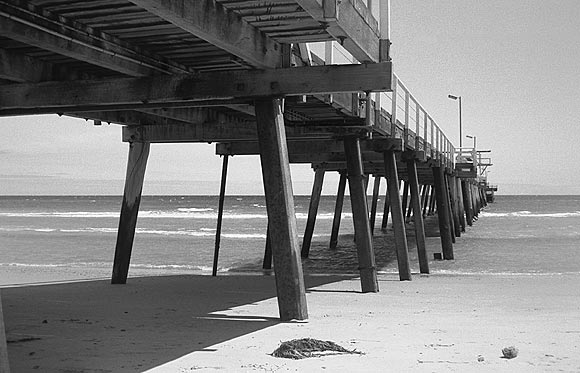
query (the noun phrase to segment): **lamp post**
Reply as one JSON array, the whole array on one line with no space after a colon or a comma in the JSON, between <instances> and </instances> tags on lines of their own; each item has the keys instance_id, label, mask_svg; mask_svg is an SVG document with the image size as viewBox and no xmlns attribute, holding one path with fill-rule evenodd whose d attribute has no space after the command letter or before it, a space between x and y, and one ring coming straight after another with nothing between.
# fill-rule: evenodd
<instances>
[{"instance_id":1,"label":"lamp post","mask_svg":"<svg viewBox=\"0 0 580 373\"><path fill-rule=\"evenodd\" d=\"M453 100L458 100L459 102L459 143L461 149L462 147L462 100L461 96L456 96L449 94L448 97L449 98Z\"/></svg>"},{"instance_id":2,"label":"lamp post","mask_svg":"<svg viewBox=\"0 0 580 373\"><path fill-rule=\"evenodd\" d=\"M467 138L473 139L473 148L476 149L476 138L478 137L474 136L466 135Z\"/></svg>"}]
</instances>

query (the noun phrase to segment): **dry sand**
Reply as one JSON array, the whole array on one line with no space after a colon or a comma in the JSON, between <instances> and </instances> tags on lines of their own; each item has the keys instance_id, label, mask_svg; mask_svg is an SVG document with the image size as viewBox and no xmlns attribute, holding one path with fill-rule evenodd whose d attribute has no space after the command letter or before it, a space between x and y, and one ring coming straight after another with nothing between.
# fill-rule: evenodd
<instances>
[{"instance_id":1,"label":"dry sand","mask_svg":"<svg viewBox=\"0 0 580 373\"><path fill-rule=\"evenodd\" d=\"M262 371L337 372L407 372L542 372L551 371L580 372L580 275L549 276L471 276L415 275L412 282L399 282L396 275L381 275L379 294L361 294L359 280L352 276L307 276L309 319L308 323L280 323L278 319L273 276L243 274L216 277L202 276L175 276L130 278L127 285L110 285L108 280L89 280L3 288L2 292L12 372L228 372ZM276 358L269 355L282 341L306 337L333 341L347 348L362 351L365 355L338 355L296 360ZM70 280L82 277L106 277L105 273L84 273L34 272L12 269L1 276L2 285L24 282L42 283L58 279ZM501 348L512 345L519 349L519 357L510 360L501 358Z\"/></svg>"}]
</instances>

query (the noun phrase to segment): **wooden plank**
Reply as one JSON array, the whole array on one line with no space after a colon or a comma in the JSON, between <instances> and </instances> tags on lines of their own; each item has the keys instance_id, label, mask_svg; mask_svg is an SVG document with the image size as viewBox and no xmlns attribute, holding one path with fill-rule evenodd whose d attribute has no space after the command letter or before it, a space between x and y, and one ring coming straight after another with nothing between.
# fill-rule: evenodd
<instances>
[{"instance_id":1,"label":"wooden plank","mask_svg":"<svg viewBox=\"0 0 580 373\"><path fill-rule=\"evenodd\" d=\"M10 373L7 345L6 337L4 320L2 304L1 297L0 293L0 373Z\"/></svg>"},{"instance_id":2,"label":"wooden plank","mask_svg":"<svg viewBox=\"0 0 580 373\"><path fill-rule=\"evenodd\" d=\"M154 72L183 73L191 72L186 68L176 63L147 53L119 39L45 10L41 10L32 5L27 1L15 0L13 1L0 3L0 35L59 54L131 76L148 76Z\"/></svg>"},{"instance_id":3,"label":"wooden plank","mask_svg":"<svg viewBox=\"0 0 580 373\"><path fill-rule=\"evenodd\" d=\"M106 106L110 110L130 104L157 103L163 104L218 100L244 99L272 96L321 94L337 92L386 91L390 89L392 70L392 63L339 65L244 71L212 72L187 75L144 78L127 78L103 80L64 82L25 83L0 86L0 115L10 115L31 113L35 114L73 112L80 107L85 111L98 111L101 106Z\"/></svg>"},{"instance_id":4,"label":"wooden plank","mask_svg":"<svg viewBox=\"0 0 580 373\"><path fill-rule=\"evenodd\" d=\"M411 201L413 210L415 234L418 256L420 269L420 273L425 274L429 274L429 265L426 248L424 222L423 223L422 205L419 190L416 162L418 162L414 159L409 159L407 162L407 169L409 177L409 182L411 194Z\"/></svg>"},{"instance_id":5,"label":"wooden plank","mask_svg":"<svg viewBox=\"0 0 580 373\"><path fill-rule=\"evenodd\" d=\"M346 186L347 177L346 172L342 171L341 170L340 175L338 189L336 198L334 214L331 235L329 246L329 250L336 250L337 246L342 213L344 198Z\"/></svg>"},{"instance_id":6,"label":"wooden plank","mask_svg":"<svg viewBox=\"0 0 580 373\"><path fill-rule=\"evenodd\" d=\"M308 318L304 281L299 251L294 202L284 127L284 123L280 99L264 98L255 102L262 169L268 216L269 227L277 288L279 311L281 320L304 320Z\"/></svg>"},{"instance_id":7,"label":"wooden plank","mask_svg":"<svg viewBox=\"0 0 580 373\"><path fill-rule=\"evenodd\" d=\"M438 166L432 168L436 198L437 211L440 234L443 255L443 259L450 260L454 259L453 252L453 244L451 226L449 210L450 212L448 195L446 188L444 170L442 166Z\"/></svg>"},{"instance_id":8,"label":"wooden plank","mask_svg":"<svg viewBox=\"0 0 580 373\"><path fill-rule=\"evenodd\" d=\"M399 182L397 172L397 167L395 153L392 151L386 151L384 154L384 164L391 207L391 214L395 239L395 246L397 254L397 258L400 281L412 280L408 252L408 247L406 237L406 232L401 200L399 192Z\"/></svg>"},{"instance_id":9,"label":"wooden plank","mask_svg":"<svg viewBox=\"0 0 580 373\"><path fill-rule=\"evenodd\" d=\"M242 59L252 66L263 68L272 68L279 67L281 63L281 48L278 43L270 39L254 27L245 22L242 18L215 1L209 0L201 1L179 0L132 0L133 3L160 17L186 31Z\"/></svg>"},{"instance_id":10,"label":"wooden plank","mask_svg":"<svg viewBox=\"0 0 580 373\"><path fill-rule=\"evenodd\" d=\"M219 197L218 208L218 214L215 239L214 256L212 274L212 276L217 276L219 254L221 238L221 234L225 193L227 177L228 164L229 156L224 154L223 158L221 180Z\"/></svg>"},{"instance_id":11,"label":"wooden plank","mask_svg":"<svg viewBox=\"0 0 580 373\"><path fill-rule=\"evenodd\" d=\"M303 238L303 242L301 250L301 258L308 258L317 215L323 185L325 170L323 169L317 169L315 172L315 177L312 190L309 206L307 221Z\"/></svg>"},{"instance_id":12,"label":"wooden plank","mask_svg":"<svg viewBox=\"0 0 580 373\"><path fill-rule=\"evenodd\" d=\"M352 136L344 138L344 149L347 161L347 168L349 187L353 218L355 229L355 236L361 282L362 292L378 292L377 272L372 238L368 216L368 211L364 181L361 152L358 138Z\"/></svg>"},{"instance_id":13,"label":"wooden plank","mask_svg":"<svg viewBox=\"0 0 580 373\"><path fill-rule=\"evenodd\" d=\"M112 284L125 284L127 279L139 208L146 166L150 147L150 143L131 143L129 147L129 153L123 200L118 230L113 269Z\"/></svg>"},{"instance_id":14,"label":"wooden plank","mask_svg":"<svg viewBox=\"0 0 580 373\"><path fill-rule=\"evenodd\" d=\"M335 40L339 40L346 50L354 56L359 62L379 62L379 31L377 22L361 0L345 0L336 2L337 10L337 20L326 18L322 0L297 0L295 1L315 19L328 25L326 32L332 36Z\"/></svg>"}]
</instances>

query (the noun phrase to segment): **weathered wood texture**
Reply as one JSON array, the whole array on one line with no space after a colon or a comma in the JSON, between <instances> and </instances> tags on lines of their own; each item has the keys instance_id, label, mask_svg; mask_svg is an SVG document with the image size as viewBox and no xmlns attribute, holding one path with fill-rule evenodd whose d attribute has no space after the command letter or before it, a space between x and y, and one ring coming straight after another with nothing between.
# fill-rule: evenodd
<instances>
[{"instance_id":1,"label":"weathered wood texture","mask_svg":"<svg viewBox=\"0 0 580 373\"><path fill-rule=\"evenodd\" d=\"M273 258L272 251L272 247L270 233L270 229L268 225L266 237L265 249L262 268L265 269L271 269L272 267L272 262Z\"/></svg>"},{"instance_id":2,"label":"weathered wood texture","mask_svg":"<svg viewBox=\"0 0 580 373\"><path fill-rule=\"evenodd\" d=\"M364 181L361 152L358 138L354 137L346 137L344 140L344 146L347 163L347 171L355 233L356 246L358 257L361 282L362 292L378 292L379 288L378 285L374 251L368 216L368 211Z\"/></svg>"},{"instance_id":3,"label":"weathered wood texture","mask_svg":"<svg viewBox=\"0 0 580 373\"><path fill-rule=\"evenodd\" d=\"M329 246L330 250L335 250L337 247L339 233L341 221L343 205L345 193L347 177L346 172L342 171L344 172L340 172L340 176L337 194L336 198L334 214L331 235Z\"/></svg>"},{"instance_id":4,"label":"weathered wood texture","mask_svg":"<svg viewBox=\"0 0 580 373\"><path fill-rule=\"evenodd\" d=\"M456 196L460 222L460 227L462 232L465 232L466 228L465 212L463 200L463 195L462 182L460 178L456 176L455 180L456 186Z\"/></svg>"},{"instance_id":5,"label":"weathered wood texture","mask_svg":"<svg viewBox=\"0 0 580 373\"><path fill-rule=\"evenodd\" d=\"M124 192L118 231L113 268L112 281L113 284L125 284L127 280L133 243L135 232L146 166L150 148L150 143L130 143Z\"/></svg>"},{"instance_id":6,"label":"weathered wood texture","mask_svg":"<svg viewBox=\"0 0 580 373\"><path fill-rule=\"evenodd\" d=\"M460 238L461 234L461 229L459 213L459 208L457 192L457 185L455 176L450 175L447 180L448 182L450 194L450 198L452 210L453 223L455 236Z\"/></svg>"},{"instance_id":7,"label":"weathered wood texture","mask_svg":"<svg viewBox=\"0 0 580 373\"><path fill-rule=\"evenodd\" d=\"M397 172L397 167L395 153L392 151L386 151L384 154L384 164L391 207L391 215L393 226L397 256L399 275L401 281L412 280L408 252L408 247L406 237L406 232L402 206L401 199L399 192L399 182Z\"/></svg>"},{"instance_id":8,"label":"weathered wood texture","mask_svg":"<svg viewBox=\"0 0 580 373\"><path fill-rule=\"evenodd\" d=\"M415 235L420 269L420 273L427 274L429 273L429 265L426 248L425 234L420 195L419 190L417 171L416 160L412 159L407 161L407 170L409 178L409 182L411 195L411 201L413 209Z\"/></svg>"},{"instance_id":9,"label":"weathered wood texture","mask_svg":"<svg viewBox=\"0 0 580 373\"><path fill-rule=\"evenodd\" d=\"M462 188L464 208L466 216L466 222L468 226L472 226L473 222L473 211L471 193L471 186L468 181L463 180L461 182L462 184Z\"/></svg>"},{"instance_id":10,"label":"weathered wood texture","mask_svg":"<svg viewBox=\"0 0 580 373\"><path fill-rule=\"evenodd\" d=\"M0 373L10 373L8 354L6 338L4 318L3 313L1 295L0 291Z\"/></svg>"},{"instance_id":11,"label":"weathered wood texture","mask_svg":"<svg viewBox=\"0 0 580 373\"><path fill-rule=\"evenodd\" d=\"M280 99L264 98L255 101L256 113L262 170L267 208L270 235L276 279L279 310L281 320L304 320L308 318L303 274L300 257L290 170L284 128L284 123Z\"/></svg>"},{"instance_id":12,"label":"weathered wood texture","mask_svg":"<svg viewBox=\"0 0 580 373\"><path fill-rule=\"evenodd\" d=\"M336 39L342 40L343 46L360 62L379 62L379 36L378 23L372 16L369 11L361 0L335 1L333 5L336 9L335 14L327 4L326 8L327 12L325 15L325 9L322 5L329 0L296 0L296 2L310 14L315 19L327 25L326 31ZM334 14L336 17L325 18L330 14Z\"/></svg>"},{"instance_id":13,"label":"weathered wood texture","mask_svg":"<svg viewBox=\"0 0 580 373\"><path fill-rule=\"evenodd\" d=\"M452 194L450 188L449 177L446 173L444 176L444 189L446 197L449 217L449 224L451 233L452 243L455 244L456 242L456 234L454 214L454 210L452 200L453 202Z\"/></svg>"},{"instance_id":14,"label":"weathered wood texture","mask_svg":"<svg viewBox=\"0 0 580 373\"><path fill-rule=\"evenodd\" d=\"M166 1L152 0L135 0L131 2L137 5L190 33L242 59L252 66L263 68L280 67L282 57L280 45L263 34L217 2L211 1L170 0Z\"/></svg>"},{"instance_id":15,"label":"weathered wood texture","mask_svg":"<svg viewBox=\"0 0 580 373\"><path fill-rule=\"evenodd\" d=\"M221 239L221 235L223 215L224 203L226 187L229 156L224 154L223 158L221 180L219 197L218 208L218 213L216 230L213 265L212 274L214 276L217 276L219 255Z\"/></svg>"},{"instance_id":16,"label":"weathered wood texture","mask_svg":"<svg viewBox=\"0 0 580 373\"><path fill-rule=\"evenodd\" d=\"M309 209L301 251L301 258L308 258L311 245L312 238L314 231L317 215L323 184L325 171L322 169L317 169L315 172L315 177L309 205Z\"/></svg>"},{"instance_id":17,"label":"weathered wood texture","mask_svg":"<svg viewBox=\"0 0 580 373\"><path fill-rule=\"evenodd\" d=\"M390 212L390 202L389 191L388 188L385 194L385 200L383 208L383 217L381 225L381 229L384 231L387 229L389 212Z\"/></svg>"},{"instance_id":18,"label":"weathered wood texture","mask_svg":"<svg viewBox=\"0 0 580 373\"><path fill-rule=\"evenodd\" d=\"M448 194L446 188L445 176L443 167L438 166L432 168L434 180L434 186L435 190L438 219L442 249L444 259L449 260L454 259L453 254L453 244L450 217L450 211Z\"/></svg>"},{"instance_id":19,"label":"weathered wood texture","mask_svg":"<svg viewBox=\"0 0 580 373\"><path fill-rule=\"evenodd\" d=\"M157 103L161 106L172 103L182 103L209 100L229 100L239 98L247 99L270 96L299 95L323 93L370 91L389 91L391 85L392 67L391 63L339 65L243 71L211 72L198 74L165 76L146 78L128 78L67 82L50 82L11 84L0 86L1 115L6 115L6 110L18 110L21 115L29 112L36 114L99 110L105 104L109 110L129 104Z\"/></svg>"},{"instance_id":20,"label":"weathered wood texture","mask_svg":"<svg viewBox=\"0 0 580 373\"><path fill-rule=\"evenodd\" d=\"M380 189L380 186L381 176L375 176L374 181L373 189L373 193L371 205L370 220L371 234L374 234L374 230L376 218L377 209Z\"/></svg>"}]
</instances>

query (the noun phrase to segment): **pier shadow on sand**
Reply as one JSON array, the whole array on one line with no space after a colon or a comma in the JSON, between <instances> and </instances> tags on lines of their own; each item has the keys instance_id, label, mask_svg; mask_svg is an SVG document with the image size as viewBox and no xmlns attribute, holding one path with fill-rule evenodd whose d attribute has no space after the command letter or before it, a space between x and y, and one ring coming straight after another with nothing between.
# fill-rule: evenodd
<instances>
[{"instance_id":1,"label":"pier shadow on sand","mask_svg":"<svg viewBox=\"0 0 580 373\"><path fill-rule=\"evenodd\" d=\"M216 277L189 275L131 278L126 285L112 285L107 281L90 281L7 288L1 289L12 372L142 372L196 351L211 352L211 346L279 324L274 276L232 275ZM345 276L307 276L305 285L309 288L343 280ZM252 308L259 302L267 301L259 310L268 310L268 314L256 314Z\"/></svg>"}]
</instances>

